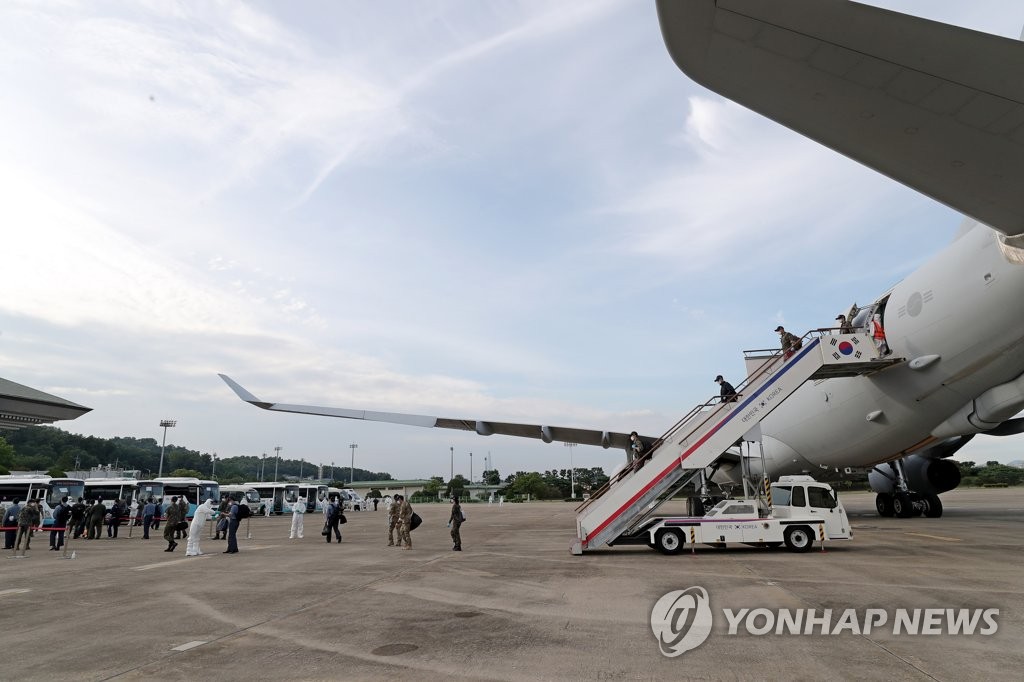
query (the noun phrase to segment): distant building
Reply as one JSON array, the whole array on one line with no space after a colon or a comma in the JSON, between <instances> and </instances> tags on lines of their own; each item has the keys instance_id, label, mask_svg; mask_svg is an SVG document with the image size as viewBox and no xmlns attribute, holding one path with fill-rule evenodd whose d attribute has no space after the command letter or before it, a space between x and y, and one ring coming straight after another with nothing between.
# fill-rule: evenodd
<instances>
[{"instance_id":1,"label":"distant building","mask_svg":"<svg viewBox=\"0 0 1024 682\"><path fill-rule=\"evenodd\" d=\"M72 420L88 412L92 409L17 383L0 378L0 429L17 429L42 424L50 424L60 420Z\"/></svg>"}]
</instances>

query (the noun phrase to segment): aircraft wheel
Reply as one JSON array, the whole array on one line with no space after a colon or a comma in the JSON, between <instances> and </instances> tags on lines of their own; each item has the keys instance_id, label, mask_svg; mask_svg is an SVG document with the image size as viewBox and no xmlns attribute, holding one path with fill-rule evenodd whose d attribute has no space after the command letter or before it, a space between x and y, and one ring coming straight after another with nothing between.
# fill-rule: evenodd
<instances>
[{"instance_id":1,"label":"aircraft wheel","mask_svg":"<svg viewBox=\"0 0 1024 682\"><path fill-rule=\"evenodd\" d=\"M683 537L679 531L675 529L662 529L657 534L655 540L656 548L664 554L669 555L679 554L683 550L684 542Z\"/></svg>"},{"instance_id":2,"label":"aircraft wheel","mask_svg":"<svg viewBox=\"0 0 1024 682\"><path fill-rule=\"evenodd\" d=\"M903 492L894 496L893 501L893 509L896 517L901 518L910 518L913 514L913 504L909 496Z\"/></svg>"},{"instance_id":3,"label":"aircraft wheel","mask_svg":"<svg viewBox=\"0 0 1024 682\"><path fill-rule=\"evenodd\" d=\"M937 495L927 495L922 499L925 506L923 513L927 518L938 518L942 516L943 510L942 503Z\"/></svg>"},{"instance_id":4,"label":"aircraft wheel","mask_svg":"<svg viewBox=\"0 0 1024 682\"><path fill-rule=\"evenodd\" d=\"M894 516L893 501L893 496L886 493L880 493L876 495L876 509L879 515L885 517L890 517Z\"/></svg>"},{"instance_id":5,"label":"aircraft wheel","mask_svg":"<svg viewBox=\"0 0 1024 682\"><path fill-rule=\"evenodd\" d=\"M787 547L790 551L799 552L807 552L812 548L814 540L814 536L807 527L801 526L792 526L786 529L784 536L784 540Z\"/></svg>"}]
</instances>

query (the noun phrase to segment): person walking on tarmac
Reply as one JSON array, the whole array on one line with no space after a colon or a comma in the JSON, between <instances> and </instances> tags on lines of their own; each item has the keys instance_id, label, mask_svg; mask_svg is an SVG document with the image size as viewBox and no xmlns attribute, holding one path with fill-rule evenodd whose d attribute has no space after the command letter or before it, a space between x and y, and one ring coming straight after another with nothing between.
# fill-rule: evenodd
<instances>
[{"instance_id":1,"label":"person walking on tarmac","mask_svg":"<svg viewBox=\"0 0 1024 682\"><path fill-rule=\"evenodd\" d=\"M164 540L168 541L168 546L165 552L173 552L178 544L174 538L174 534L181 520L180 509L177 496L173 496L165 512L165 521L163 535Z\"/></svg>"},{"instance_id":2,"label":"person walking on tarmac","mask_svg":"<svg viewBox=\"0 0 1024 682\"><path fill-rule=\"evenodd\" d=\"M462 551L461 542L460 527L464 519L460 503L458 496L452 496L452 505L450 517L448 525L450 529L450 533L454 544L453 551Z\"/></svg>"},{"instance_id":3,"label":"person walking on tarmac","mask_svg":"<svg viewBox=\"0 0 1024 682\"><path fill-rule=\"evenodd\" d=\"M400 523L399 542L403 549L412 550L411 541L411 527L413 514L413 510L410 503L402 496L396 496L396 500L400 500L399 505L399 519Z\"/></svg>"},{"instance_id":4,"label":"person walking on tarmac","mask_svg":"<svg viewBox=\"0 0 1024 682\"><path fill-rule=\"evenodd\" d=\"M26 551L30 549L30 545L33 528L41 528L42 522L42 518L36 499L29 499L19 513L18 520L18 529L14 549L17 553L21 548L22 541L24 538Z\"/></svg>"},{"instance_id":5,"label":"person walking on tarmac","mask_svg":"<svg viewBox=\"0 0 1024 682\"><path fill-rule=\"evenodd\" d=\"M341 543L342 537L339 527L343 512L343 504L340 498L335 498L330 504L326 510L325 537L327 543L331 542L332 532L336 538L338 543Z\"/></svg>"},{"instance_id":6,"label":"person walking on tarmac","mask_svg":"<svg viewBox=\"0 0 1024 682\"><path fill-rule=\"evenodd\" d=\"M4 529L5 540L4 545L5 550L14 548L17 533L18 523L18 518L22 507L18 498L14 498L12 506L7 507L3 515L2 525Z\"/></svg>"},{"instance_id":7,"label":"person walking on tarmac","mask_svg":"<svg viewBox=\"0 0 1024 682\"><path fill-rule=\"evenodd\" d=\"M399 518L400 506L397 495L389 505L387 505L388 519L388 539L387 546L395 546L395 539L400 533L400 520Z\"/></svg>"},{"instance_id":8,"label":"person walking on tarmac","mask_svg":"<svg viewBox=\"0 0 1024 682\"><path fill-rule=\"evenodd\" d=\"M735 402L737 399L737 393L735 388L727 381L725 381L722 375L717 375L715 380L720 386L720 402Z\"/></svg>"}]
</instances>

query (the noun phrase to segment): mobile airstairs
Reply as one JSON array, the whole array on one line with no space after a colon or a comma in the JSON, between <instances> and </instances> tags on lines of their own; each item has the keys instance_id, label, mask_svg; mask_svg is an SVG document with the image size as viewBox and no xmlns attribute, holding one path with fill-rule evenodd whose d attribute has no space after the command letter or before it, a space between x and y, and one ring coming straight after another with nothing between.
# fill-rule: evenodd
<instances>
[{"instance_id":1,"label":"mobile airstairs","mask_svg":"<svg viewBox=\"0 0 1024 682\"><path fill-rule=\"evenodd\" d=\"M778 350L753 352L757 355L747 357L749 377L737 387L736 401L723 402L717 397L697 406L649 447L645 456L633 461L577 509L577 537L571 548L573 555L599 548L634 530L664 502L711 471L720 458L806 381L871 374L903 360L882 357L870 336L864 333L837 334L832 330L818 330L805 335L800 349L786 353Z\"/></svg>"}]
</instances>

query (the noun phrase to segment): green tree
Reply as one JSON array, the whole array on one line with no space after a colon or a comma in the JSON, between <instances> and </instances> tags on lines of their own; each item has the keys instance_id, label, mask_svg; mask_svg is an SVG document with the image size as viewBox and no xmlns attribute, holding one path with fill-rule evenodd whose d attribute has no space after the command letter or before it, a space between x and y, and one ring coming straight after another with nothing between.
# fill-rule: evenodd
<instances>
[{"instance_id":1,"label":"green tree","mask_svg":"<svg viewBox=\"0 0 1024 682\"><path fill-rule=\"evenodd\" d=\"M0 435L0 465L8 469L14 465L15 455L15 448Z\"/></svg>"},{"instance_id":2,"label":"green tree","mask_svg":"<svg viewBox=\"0 0 1024 682\"><path fill-rule=\"evenodd\" d=\"M959 468L962 477L975 476L980 469L973 461L957 461L956 463Z\"/></svg>"},{"instance_id":3,"label":"green tree","mask_svg":"<svg viewBox=\"0 0 1024 682\"><path fill-rule=\"evenodd\" d=\"M1024 478L1024 469L1008 466L993 461L985 464L987 465L979 470L977 477L978 481L982 484L994 484L1017 485L1021 483Z\"/></svg>"},{"instance_id":4,"label":"green tree","mask_svg":"<svg viewBox=\"0 0 1024 682\"><path fill-rule=\"evenodd\" d=\"M456 495L461 498L465 498L464 491L465 487L470 483L462 474L457 474L452 480L448 482L445 493L445 497L449 497Z\"/></svg>"},{"instance_id":5,"label":"green tree","mask_svg":"<svg viewBox=\"0 0 1024 682\"><path fill-rule=\"evenodd\" d=\"M483 482L488 485L498 485L502 482L498 469L484 470L482 477Z\"/></svg>"},{"instance_id":6,"label":"green tree","mask_svg":"<svg viewBox=\"0 0 1024 682\"><path fill-rule=\"evenodd\" d=\"M183 477L205 479L207 475L199 471L191 469L180 468L173 471L168 475L171 477Z\"/></svg>"},{"instance_id":7,"label":"green tree","mask_svg":"<svg viewBox=\"0 0 1024 682\"><path fill-rule=\"evenodd\" d=\"M66 478L67 476L66 472L61 468L56 466L51 468L47 471L47 475L54 478Z\"/></svg>"}]
</instances>

